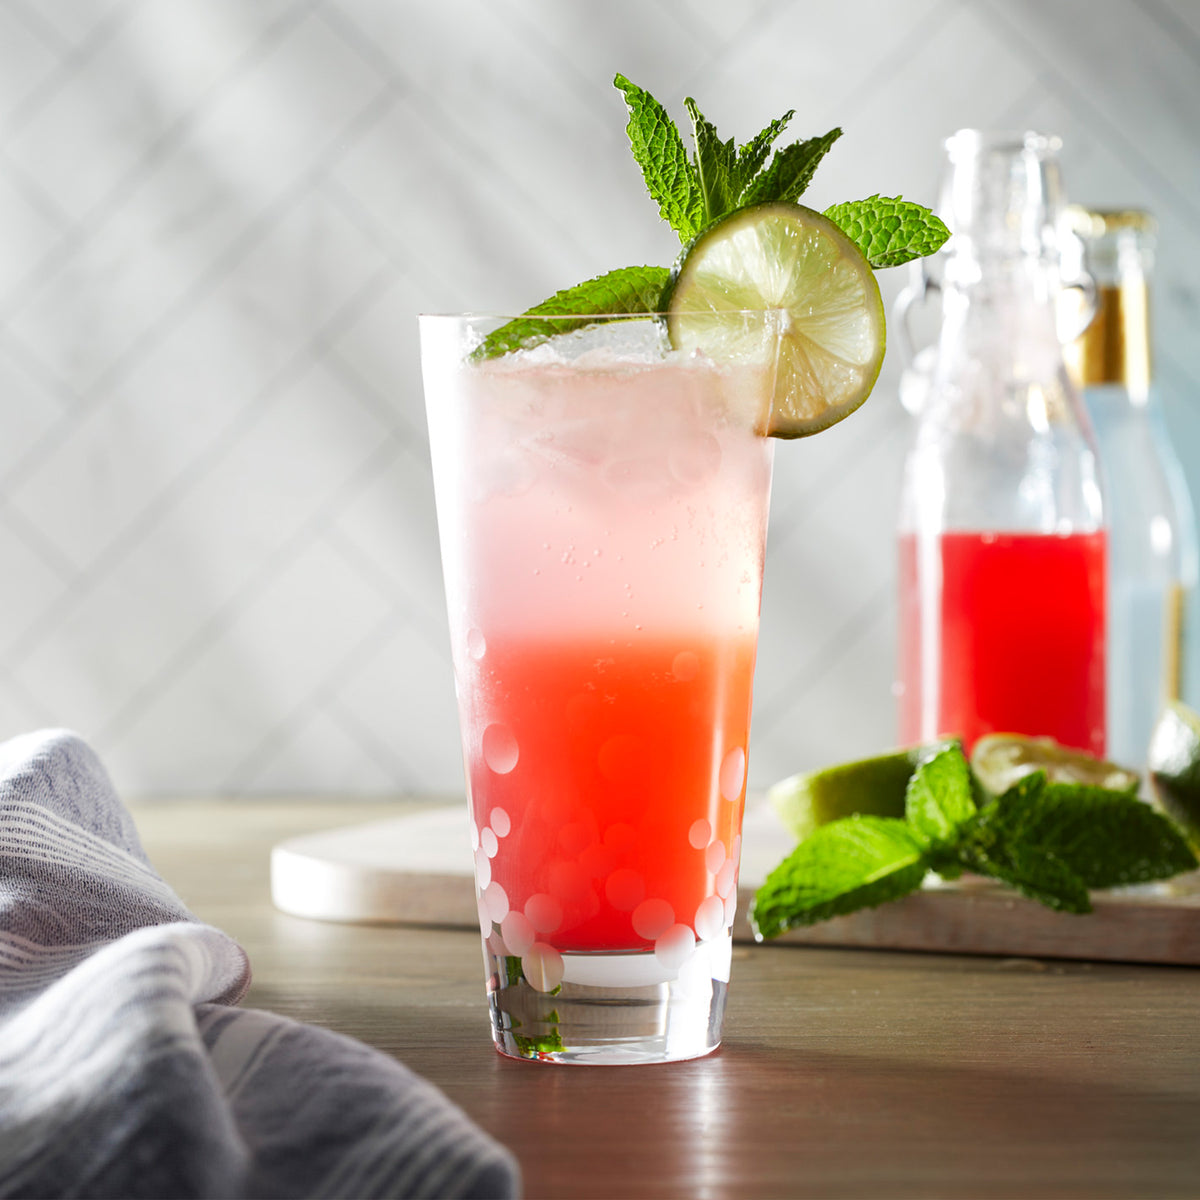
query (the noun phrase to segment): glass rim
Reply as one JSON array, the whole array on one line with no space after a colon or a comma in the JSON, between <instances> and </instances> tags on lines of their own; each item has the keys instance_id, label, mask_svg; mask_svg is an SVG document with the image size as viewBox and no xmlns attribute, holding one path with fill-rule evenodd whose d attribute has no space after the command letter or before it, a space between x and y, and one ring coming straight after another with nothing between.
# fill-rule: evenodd
<instances>
[{"instance_id":1,"label":"glass rim","mask_svg":"<svg viewBox=\"0 0 1200 1200\"><path fill-rule=\"evenodd\" d=\"M989 130L969 127L960 129L943 141L943 147L952 162L986 153L1011 153L1022 152L1031 153L1041 158L1057 155L1062 149L1062 139L1056 135L1030 130Z\"/></svg>"},{"instance_id":2,"label":"glass rim","mask_svg":"<svg viewBox=\"0 0 1200 1200\"><path fill-rule=\"evenodd\" d=\"M417 312L417 320L500 321L525 320L539 322L573 321L590 322L628 320L651 320L666 321L671 314L664 312L559 313L549 314L508 313L482 310L458 312ZM767 308L726 310L687 314L688 319L711 318L727 318L770 315L787 311L781 305Z\"/></svg>"}]
</instances>

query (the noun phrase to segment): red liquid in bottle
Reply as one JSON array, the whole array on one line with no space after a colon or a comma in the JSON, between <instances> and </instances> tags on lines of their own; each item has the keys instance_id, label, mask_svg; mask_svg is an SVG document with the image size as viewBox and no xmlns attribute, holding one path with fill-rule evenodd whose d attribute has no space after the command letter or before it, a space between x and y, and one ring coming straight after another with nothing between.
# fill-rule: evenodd
<instances>
[{"instance_id":1,"label":"red liquid in bottle","mask_svg":"<svg viewBox=\"0 0 1200 1200\"><path fill-rule=\"evenodd\" d=\"M952 532L943 533L922 562L914 535L901 535L899 546L900 604L900 738L906 745L944 734L961 735L968 750L979 737L994 731L1050 737L1064 745L1102 756L1105 749L1105 532L1064 534ZM937 694L926 701L921 679L933 680ZM931 605L922 621L921 585Z\"/></svg>"}]
</instances>

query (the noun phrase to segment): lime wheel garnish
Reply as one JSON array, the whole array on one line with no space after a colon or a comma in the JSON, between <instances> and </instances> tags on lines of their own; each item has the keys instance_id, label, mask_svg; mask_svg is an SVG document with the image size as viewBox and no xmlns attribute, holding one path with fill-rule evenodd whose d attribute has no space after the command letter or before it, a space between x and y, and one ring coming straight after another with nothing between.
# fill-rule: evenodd
<instances>
[{"instance_id":1,"label":"lime wheel garnish","mask_svg":"<svg viewBox=\"0 0 1200 1200\"><path fill-rule=\"evenodd\" d=\"M702 353L719 362L760 353L762 330L738 315L763 311L774 323L776 361L774 393L767 433L778 438L796 438L816 433L845 418L863 403L877 379L885 351L884 309L873 269L859 250L827 217L803 206L778 200L741 209L705 228L684 251L673 270L663 298L670 341L677 350Z\"/></svg>"}]
</instances>

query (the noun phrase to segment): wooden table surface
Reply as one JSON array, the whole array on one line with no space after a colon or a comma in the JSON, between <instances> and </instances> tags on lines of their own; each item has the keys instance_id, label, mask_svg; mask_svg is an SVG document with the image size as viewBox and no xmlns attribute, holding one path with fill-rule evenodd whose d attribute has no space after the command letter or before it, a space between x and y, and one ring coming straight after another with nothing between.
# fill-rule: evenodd
<instances>
[{"instance_id":1,"label":"wooden table surface","mask_svg":"<svg viewBox=\"0 0 1200 1200\"><path fill-rule=\"evenodd\" d=\"M336 925L290 917L271 908L268 883L268 850L284 837L403 813L401 804L187 801L134 806L150 859L196 914L236 937L250 954L255 980L246 1004L338 1030L393 1055L437 1085L519 1158L527 1197L748 1197L932 1196L1200 1197L1200 970L774 946L737 946L722 1049L707 1059L659 1067L573 1068L509 1061L491 1049L478 935L460 930Z\"/></svg>"}]
</instances>

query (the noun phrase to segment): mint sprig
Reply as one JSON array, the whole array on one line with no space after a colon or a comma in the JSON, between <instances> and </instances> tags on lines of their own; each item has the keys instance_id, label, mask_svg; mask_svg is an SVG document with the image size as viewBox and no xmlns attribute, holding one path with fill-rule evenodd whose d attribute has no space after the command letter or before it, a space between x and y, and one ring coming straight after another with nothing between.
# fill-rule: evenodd
<instances>
[{"instance_id":1,"label":"mint sprig","mask_svg":"<svg viewBox=\"0 0 1200 1200\"><path fill-rule=\"evenodd\" d=\"M965 870L988 876L1059 912L1091 912L1089 889L1160 880L1198 867L1197 859L1180 831L1168 818L1127 792L1048 780L1041 770L1022 777L1000 797L977 808L975 796L983 794L959 746L952 745L918 765L908 783L904 819L854 815L817 827L768 877L752 902L750 920L759 941L802 926L896 899L918 889L930 870L949 878Z\"/></svg>"},{"instance_id":2,"label":"mint sprig","mask_svg":"<svg viewBox=\"0 0 1200 1200\"><path fill-rule=\"evenodd\" d=\"M771 151L795 113L791 109L743 145L723 139L690 96L683 102L691 122L695 152L690 155L676 124L658 99L619 73L613 84L622 93L628 110L627 132L631 151L660 214L686 247L713 223L752 204L796 201L804 194L820 161L842 134L840 128ZM528 345L531 338L543 339L593 323L588 319L545 322L528 318L568 316L586 318L607 314L652 315L661 313L669 268L625 267L559 292L492 334L475 352L475 358L490 358ZM950 233L929 210L898 198L873 197L828 208L824 214L851 238L875 268L896 266L939 249Z\"/></svg>"},{"instance_id":3,"label":"mint sprig","mask_svg":"<svg viewBox=\"0 0 1200 1200\"><path fill-rule=\"evenodd\" d=\"M629 111L627 131L633 156L640 167L650 196L658 203L660 214L685 243L695 236L703 224L703 194L695 164L688 155L677 127L663 106L648 92L618 73L613 84L623 92Z\"/></svg>"},{"instance_id":4,"label":"mint sprig","mask_svg":"<svg viewBox=\"0 0 1200 1200\"><path fill-rule=\"evenodd\" d=\"M474 352L475 358L488 358L531 346L554 335L568 332L596 323L597 317L613 315L638 315L653 311L669 276L669 269L652 266L634 266L618 269L556 293L518 318L505 324L489 334Z\"/></svg>"}]
</instances>

